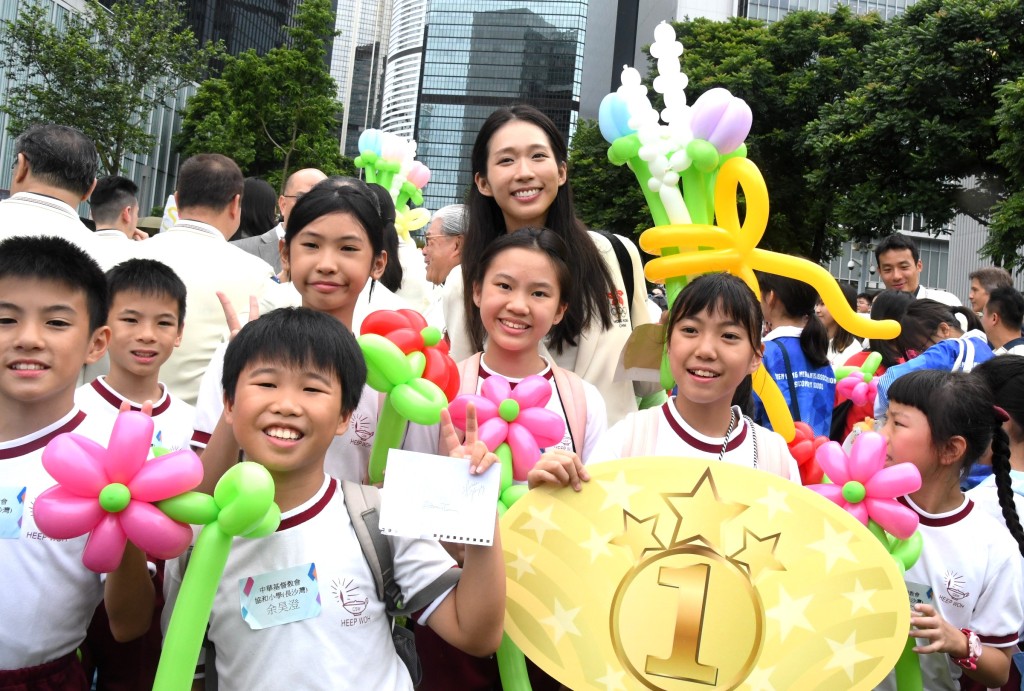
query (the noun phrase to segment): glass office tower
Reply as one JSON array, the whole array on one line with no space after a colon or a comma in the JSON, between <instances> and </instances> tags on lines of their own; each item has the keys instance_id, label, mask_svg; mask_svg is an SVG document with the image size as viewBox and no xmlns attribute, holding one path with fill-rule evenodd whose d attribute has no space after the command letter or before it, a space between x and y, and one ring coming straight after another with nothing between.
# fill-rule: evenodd
<instances>
[{"instance_id":1,"label":"glass office tower","mask_svg":"<svg viewBox=\"0 0 1024 691\"><path fill-rule=\"evenodd\" d=\"M917 0L738 0L737 15L772 22L778 21L791 11L804 10L831 12L840 6L847 6L855 14L877 13L884 19L888 20L902 13Z\"/></svg>"},{"instance_id":2,"label":"glass office tower","mask_svg":"<svg viewBox=\"0 0 1024 691\"><path fill-rule=\"evenodd\" d=\"M462 200L472 180L469 157L477 132L485 119L495 108L523 102L536 106L553 119L567 139L578 118L587 7L587 0L485 0L469 5L461 0L434 0L427 13L421 85L416 120L417 158L432 170L431 183L424 189L425 205L429 210Z\"/></svg>"}]
</instances>

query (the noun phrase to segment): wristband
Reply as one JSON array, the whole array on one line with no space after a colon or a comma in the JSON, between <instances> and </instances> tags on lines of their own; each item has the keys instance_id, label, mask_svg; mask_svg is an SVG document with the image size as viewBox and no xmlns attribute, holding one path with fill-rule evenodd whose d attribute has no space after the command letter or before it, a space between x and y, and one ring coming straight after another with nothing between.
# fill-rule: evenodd
<instances>
[{"instance_id":1,"label":"wristband","mask_svg":"<svg viewBox=\"0 0 1024 691\"><path fill-rule=\"evenodd\" d=\"M954 663L966 670L972 671L977 669L977 662L982 653L982 648L980 639L976 633L968 629L964 628L959 630L967 637L968 647L968 656L964 658L959 658L951 657Z\"/></svg>"}]
</instances>

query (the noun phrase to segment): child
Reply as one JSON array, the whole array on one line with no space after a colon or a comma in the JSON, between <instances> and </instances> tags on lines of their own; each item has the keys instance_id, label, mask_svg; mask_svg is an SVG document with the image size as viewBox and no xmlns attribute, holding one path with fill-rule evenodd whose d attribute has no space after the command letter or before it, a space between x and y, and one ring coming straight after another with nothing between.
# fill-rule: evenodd
<instances>
[{"instance_id":1,"label":"child","mask_svg":"<svg viewBox=\"0 0 1024 691\"><path fill-rule=\"evenodd\" d=\"M500 375L514 385L529 375L542 375L551 382L552 392L546 407L568 421L562 442L548 450L578 457L585 464L607 427L605 403L597 389L574 374L557 366L542 345L549 334L557 339L575 327L565 324L571 288L567 248L563 240L550 230L530 227L497 237L485 250L471 279L475 306L487 335L484 351L460 363L463 393L477 393L488 376ZM420 450L414 442L407 442L406 447Z\"/></svg>"},{"instance_id":2,"label":"child","mask_svg":"<svg viewBox=\"0 0 1024 691\"><path fill-rule=\"evenodd\" d=\"M103 580L81 563L86 536L70 540L50 540L37 529L31 508L39 493L55 484L40 462L44 446L59 433L74 432L106 446L111 429L109 422L96 420L74 406L75 383L82 366L102 358L108 341L106 283L101 269L88 255L64 239L53 237L15 237L0 243L0 386L0 488L5 509L0 515L0 563L3 567L0 607L4 619L0 631L0 688L88 690L89 684L75 654L98 603L104 601L110 616L110 629L117 640L130 640L145 632L152 616L154 592L143 554L129 543L120 566Z\"/></svg>"},{"instance_id":3,"label":"child","mask_svg":"<svg viewBox=\"0 0 1024 691\"><path fill-rule=\"evenodd\" d=\"M761 293L761 306L770 331L765 335L764 366L775 380L791 412L794 421L803 421L812 428L816 436L829 436L835 393L835 376L827 358L828 334L814 312L818 295L808 284L789 277L757 272ZM771 430L771 424L759 399L753 419Z\"/></svg>"},{"instance_id":4,"label":"child","mask_svg":"<svg viewBox=\"0 0 1024 691\"><path fill-rule=\"evenodd\" d=\"M876 420L880 420L885 416L888 405L888 390L896 379L910 372L926 369L970 372L975 366L992 358L993 352L975 314L962 306L952 307L930 299L920 299L911 303L900 320L901 330L897 343L906 355L907 361L891 368L879 379L874 409ZM960 327L957 315L965 319L969 330L965 333Z\"/></svg>"},{"instance_id":5,"label":"child","mask_svg":"<svg viewBox=\"0 0 1024 691\"><path fill-rule=\"evenodd\" d=\"M919 560L905 573L906 581L931 586L934 592L934 604L914 604L910 635L917 638L924 688L934 691L961 689L959 681L976 681L983 687L998 687L1007 682L1010 663L1024 615L1021 603L1022 580L1021 567L1022 532L1008 488L1002 506L1007 526L1018 541L962 493L959 482L972 463L992 444L994 468L1008 469L1007 437L1001 426L1003 413L993 407L992 395L980 378L957 372L923 369L895 380L890 391L889 414L881 432L888 441L886 463L912 463L921 471L922 488L901 500L921 516L919 529L924 542ZM995 477L1001 494L1010 476L1001 470ZM891 674L881 688L895 689L894 678Z\"/></svg>"},{"instance_id":6,"label":"child","mask_svg":"<svg viewBox=\"0 0 1024 691\"><path fill-rule=\"evenodd\" d=\"M79 388L76 393L76 403L89 414L108 419L111 425L125 401L134 410L140 410L144 401L153 401L154 445L172 451L189 448L195 408L174 396L159 380L160 369L181 341L185 315L186 289L184 284L169 266L153 260L133 259L117 265L107 273L108 293L110 301L107 323L111 333L109 348L110 372Z\"/></svg>"},{"instance_id":7,"label":"child","mask_svg":"<svg viewBox=\"0 0 1024 691\"><path fill-rule=\"evenodd\" d=\"M360 397L367 372L356 339L335 319L302 307L275 310L243 327L228 347L224 364L225 418L248 458L259 460L273 475L283 522L275 534L258 540L235 539L214 603L207 637L216 649L216 668L221 689L293 688L298 689L412 689L409 674L394 649L387 617L351 524L338 481L324 473L325 454L337 435L343 433ZM423 609L416 617L451 643L473 654L490 655L500 642L504 609L504 564L496 524L493 546L467 545L460 583ZM264 621L265 628L253 627L239 614L239 580L314 565L319 593L307 593L308 599L319 598L320 613L282 625ZM456 565L435 541L387 537L394 555L396 580L407 601ZM473 472L481 472L496 459L474 440L474 431L463 446L454 441L453 457L472 456ZM180 560L168 565L168 603L172 602L181 581ZM449 419L445 434L455 435Z\"/></svg>"},{"instance_id":8,"label":"child","mask_svg":"<svg viewBox=\"0 0 1024 691\"><path fill-rule=\"evenodd\" d=\"M669 364L678 389L677 394L659 409L649 409L631 414L610 429L591 458L590 463L635 456L679 456L723 461L764 470L798 482L800 477L796 463L779 435L755 424L732 404L733 398L744 379L759 367L763 348L760 338L762 315L753 293L743 281L728 274L716 273L701 276L689 283L673 304L667 323L667 347ZM531 487L547 482L580 486L571 475L580 469L542 459L528 477Z\"/></svg>"},{"instance_id":9,"label":"child","mask_svg":"<svg viewBox=\"0 0 1024 691\"><path fill-rule=\"evenodd\" d=\"M1004 517L999 492L1009 488L1018 516L1024 509L1024 356L1014 355L1002 355L988 360L974 369L971 374L982 378L992 392L995 404L1007 413L1008 418L1002 426L1007 435L1009 444L1008 465L1005 469L1009 474L1009 481L998 486L996 473L1001 473L1003 469L990 464L992 472L987 475L967 494L977 505L1001 522Z\"/></svg>"},{"instance_id":10,"label":"child","mask_svg":"<svg viewBox=\"0 0 1024 691\"><path fill-rule=\"evenodd\" d=\"M341 186L333 178L321 182L297 201L290 214L281 249L282 263L302 298L302 306L330 315L349 328L361 292L370 281L379 278L388 259L383 246L384 221L372 193L358 179ZM198 402L192 442L194 446L205 449L202 454L206 474L202 488L211 492L217 480L237 458L239 448L229 426L220 421L223 408L223 397L220 381L213 378L221 372L223 360L215 357L205 375ZM327 453L326 470L333 477L359 482L365 479L376 425L378 393L366 387L344 433L339 435ZM232 333L238 330L237 320L231 327Z\"/></svg>"}]
</instances>

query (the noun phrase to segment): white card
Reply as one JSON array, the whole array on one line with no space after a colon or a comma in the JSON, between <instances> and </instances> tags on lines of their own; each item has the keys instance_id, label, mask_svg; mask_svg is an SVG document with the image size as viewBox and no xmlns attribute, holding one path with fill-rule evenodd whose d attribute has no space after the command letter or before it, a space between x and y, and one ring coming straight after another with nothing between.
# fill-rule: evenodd
<instances>
[{"instance_id":1,"label":"white card","mask_svg":"<svg viewBox=\"0 0 1024 691\"><path fill-rule=\"evenodd\" d=\"M412 538L429 538L451 542L482 545L492 545L500 483L500 464L496 463L481 475L470 475L470 460L392 449L389 454L382 496L380 527L382 533Z\"/></svg>"}]
</instances>

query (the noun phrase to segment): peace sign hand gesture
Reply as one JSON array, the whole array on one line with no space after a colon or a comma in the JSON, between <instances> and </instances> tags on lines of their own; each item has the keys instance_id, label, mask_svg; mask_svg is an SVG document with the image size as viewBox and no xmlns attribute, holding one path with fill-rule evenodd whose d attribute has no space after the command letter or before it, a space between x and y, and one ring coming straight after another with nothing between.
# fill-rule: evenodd
<instances>
[{"instance_id":1,"label":"peace sign hand gesture","mask_svg":"<svg viewBox=\"0 0 1024 691\"><path fill-rule=\"evenodd\" d=\"M461 441L447 409L441 410L441 435L447 448L451 449L449 456L455 458L464 458L470 461L470 473L476 475L482 474L498 460L495 454L487 450L486 445L477 436L478 427L475 407L471 402L466 409L466 427L465 440Z\"/></svg>"}]
</instances>

